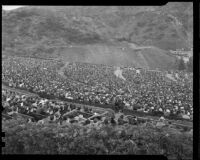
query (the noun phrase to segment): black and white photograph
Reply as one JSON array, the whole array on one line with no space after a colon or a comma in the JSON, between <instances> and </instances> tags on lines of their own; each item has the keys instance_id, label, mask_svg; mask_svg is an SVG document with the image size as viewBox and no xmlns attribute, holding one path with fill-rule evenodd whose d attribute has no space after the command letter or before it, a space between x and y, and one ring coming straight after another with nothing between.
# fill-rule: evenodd
<instances>
[{"instance_id":1,"label":"black and white photograph","mask_svg":"<svg viewBox=\"0 0 200 160\"><path fill-rule=\"evenodd\" d=\"M5 134L3 140L5 145L2 149L2 155L28 155L32 154L47 155L163 155L170 160L193 159L193 2L169 2L164 5L156 6L86 6L20 5L2 5L2 12L2 129Z\"/></svg>"}]
</instances>

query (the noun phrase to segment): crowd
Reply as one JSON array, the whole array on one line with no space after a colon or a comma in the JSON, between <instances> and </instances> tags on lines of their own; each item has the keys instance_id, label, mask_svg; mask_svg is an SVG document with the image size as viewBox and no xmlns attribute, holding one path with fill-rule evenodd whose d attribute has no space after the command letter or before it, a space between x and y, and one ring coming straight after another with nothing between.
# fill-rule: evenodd
<instances>
[{"instance_id":1,"label":"crowd","mask_svg":"<svg viewBox=\"0 0 200 160\"><path fill-rule=\"evenodd\" d=\"M128 123L132 124L132 119L128 120L123 114L118 115L108 114L108 111L104 111L104 112L84 106L81 107L74 104L69 104L71 103L55 100L50 100L42 98L35 96L31 96L25 95L21 93L16 92L5 89L2 89L2 105L4 109L2 113L11 117L12 117L17 114L24 115L28 123L37 122L38 124L51 123L56 123L60 125L75 123L82 125L97 125L95 126L106 124L119 125L123 125L124 123ZM24 116L21 117L24 118Z\"/></svg>"},{"instance_id":2,"label":"crowd","mask_svg":"<svg viewBox=\"0 0 200 160\"><path fill-rule=\"evenodd\" d=\"M159 114L159 115L180 117L186 119L193 120L193 114L192 75L184 72L170 72L175 77L176 81L173 81L166 77L164 72L153 71L124 68L122 73L126 80L121 79L114 74L115 67L111 66L91 64L74 62L67 65L64 72L67 78L62 77L57 71L63 64L62 62L55 60L45 60L30 58L10 57L2 61L2 81L6 84L10 86L28 90L37 93L51 95L58 98L60 97L73 100L77 100L81 102L87 102L93 104L111 105L118 106L115 104L120 104L123 108L139 112Z\"/></svg>"}]
</instances>

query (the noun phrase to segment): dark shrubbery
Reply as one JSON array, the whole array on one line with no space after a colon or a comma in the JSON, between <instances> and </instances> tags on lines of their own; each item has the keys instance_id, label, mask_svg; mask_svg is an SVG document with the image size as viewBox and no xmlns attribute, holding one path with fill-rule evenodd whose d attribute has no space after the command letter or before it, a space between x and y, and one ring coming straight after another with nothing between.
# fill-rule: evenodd
<instances>
[{"instance_id":1,"label":"dark shrubbery","mask_svg":"<svg viewBox=\"0 0 200 160\"><path fill-rule=\"evenodd\" d=\"M173 157L179 156L183 158L187 158L192 156L192 141L191 136L184 134L172 133L167 129L157 129L152 126L129 126L131 125L112 127L114 126L93 127L73 125L66 126L62 127L55 124L36 125L35 123L30 123L28 124L21 120L11 120L7 121L3 121L3 126L2 128L5 133L6 137L5 138L6 146L3 150L3 154L49 154L164 154ZM165 135L169 132L169 136Z\"/></svg>"}]
</instances>

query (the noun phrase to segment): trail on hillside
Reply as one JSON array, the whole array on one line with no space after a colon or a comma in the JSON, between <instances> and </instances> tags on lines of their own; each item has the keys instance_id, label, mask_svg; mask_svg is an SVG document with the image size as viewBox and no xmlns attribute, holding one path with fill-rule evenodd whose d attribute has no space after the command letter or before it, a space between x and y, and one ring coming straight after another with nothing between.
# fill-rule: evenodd
<instances>
[{"instance_id":1,"label":"trail on hillside","mask_svg":"<svg viewBox=\"0 0 200 160\"><path fill-rule=\"evenodd\" d=\"M154 46L137 46L137 45L133 43L129 43L130 48L135 50L142 49L155 48Z\"/></svg>"},{"instance_id":2,"label":"trail on hillside","mask_svg":"<svg viewBox=\"0 0 200 160\"><path fill-rule=\"evenodd\" d=\"M166 74L166 77L171 80L173 81L177 81L176 80L172 75L173 74Z\"/></svg>"}]
</instances>

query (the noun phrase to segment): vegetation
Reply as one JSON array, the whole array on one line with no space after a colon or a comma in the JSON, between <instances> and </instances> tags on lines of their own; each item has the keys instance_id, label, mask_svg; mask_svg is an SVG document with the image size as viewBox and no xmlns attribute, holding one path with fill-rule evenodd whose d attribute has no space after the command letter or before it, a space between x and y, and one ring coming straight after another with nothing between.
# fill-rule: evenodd
<instances>
[{"instance_id":1,"label":"vegetation","mask_svg":"<svg viewBox=\"0 0 200 160\"><path fill-rule=\"evenodd\" d=\"M56 124L51 124L37 125L34 123L30 123L28 124L19 118L18 120L11 120L3 121L2 125L2 129L5 133L6 136L5 139L6 146L3 150L3 154L46 154L163 154L167 156L176 158L178 156L184 159L191 158L192 156L192 136L185 133L172 132L169 128L158 129L151 125L143 126L132 126L128 125L124 126L113 126L93 127L72 125L60 126Z\"/></svg>"},{"instance_id":2,"label":"vegetation","mask_svg":"<svg viewBox=\"0 0 200 160\"><path fill-rule=\"evenodd\" d=\"M166 49L170 46L165 47L163 44L172 42L173 45L176 42L178 46L188 47L185 40L189 38L192 33L192 28L190 21L192 21L192 3L170 3L165 6L156 8L152 7L155 12L149 11L148 7L133 7L121 9L121 7L72 7L34 7L24 8L9 12L4 11L2 19L2 29L4 34L3 41L8 41L7 47L17 39L21 39L27 45L31 40L34 43L41 41L45 35L49 39L59 39L67 44L69 43L84 44L103 43L107 39L112 39L116 37L129 37L128 40L143 44L147 39L141 37L147 36L150 43L150 40L154 44L161 40L162 44L158 45L159 48ZM182 27L174 25L176 20L176 19L182 23ZM135 32L134 28L138 27L138 34L134 34ZM181 33L174 33L177 29ZM11 41L5 39L8 37ZM28 38L30 41L28 41L24 40ZM149 36L153 33L153 37ZM168 21L170 17L170 24ZM181 31L185 33L183 35ZM155 28L157 29L150 29Z\"/></svg>"}]
</instances>

